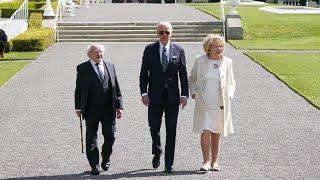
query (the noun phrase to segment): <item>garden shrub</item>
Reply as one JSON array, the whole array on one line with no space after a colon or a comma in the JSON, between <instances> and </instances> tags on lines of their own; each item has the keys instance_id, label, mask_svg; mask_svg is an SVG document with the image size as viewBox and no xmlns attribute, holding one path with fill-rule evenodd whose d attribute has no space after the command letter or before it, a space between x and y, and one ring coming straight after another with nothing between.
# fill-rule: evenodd
<instances>
[{"instance_id":1,"label":"garden shrub","mask_svg":"<svg viewBox=\"0 0 320 180\"><path fill-rule=\"evenodd\" d=\"M17 9L11 8L3 8L5 9L1 9L1 18L10 18L14 13Z\"/></svg>"},{"instance_id":2,"label":"garden shrub","mask_svg":"<svg viewBox=\"0 0 320 180\"><path fill-rule=\"evenodd\" d=\"M30 13L29 20L29 28L38 28L38 29L42 27L42 14L40 13Z\"/></svg>"},{"instance_id":3,"label":"garden shrub","mask_svg":"<svg viewBox=\"0 0 320 180\"><path fill-rule=\"evenodd\" d=\"M11 40L9 40L6 47L5 48L5 52L11 52L12 50L13 44Z\"/></svg>"},{"instance_id":4,"label":"garden shrub","mask_svg":"<svg viewBox=\"0 0 320 180\"><path fill-rule=\"evenodd\" d=\"M44 2L36 2L35 5L35 9L39 9L43 7L41 6L45 6L46 3Z\"/></svg>"},{"instance_id":5,"label":"garden shrub","mask_svg":"<svg viewBox=\"0 0 320 180\"><path fill-rule=\"evenodd\" d=\"M55 40L55 34L53 29L47 28L43 28L39 29L29 29L25 32L19 35L15 38L12 40L13 46L13 51L42 51L44 50L53 44L54 44Z\"/></svg>"}]
</instances>

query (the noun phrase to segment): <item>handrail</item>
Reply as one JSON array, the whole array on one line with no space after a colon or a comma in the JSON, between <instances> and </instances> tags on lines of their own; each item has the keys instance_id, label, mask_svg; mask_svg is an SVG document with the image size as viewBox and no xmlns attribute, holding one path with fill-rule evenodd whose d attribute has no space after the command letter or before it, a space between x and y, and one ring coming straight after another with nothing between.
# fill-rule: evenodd
<instances>
[{"instance_id":1,"label":"handrail","mask_svg":"<svg viewBox=\"0 0 320 180\"><path fill-rule=\"evenodd\" d=\"M55 33L56 41L59 42L58 26L58 21L61 20L62 16L61 4L61 0L58 0L58 3L56 11L55 20Z\"/></svg>"},{"instance_id":2,"label":"handrail","mask_svg":"<svg viewBox=\"0 0 320 180\"><path fill-rule=\"evenodd\" d=\"M18 10L15 11L9 19L10 20L7 20L1 28L3 30L6 32L8 39L9 40L13 38L23 32L27 30L28 26L28 0L25 0L21 5Z\"/></svg>"},{"instance_id":3,"label":"handrail","mask_svg":"<svg viewBox=\"0 0 320 180\"><path fill-rule=\"evenodd\" d=\"M225 33L226 30L225 25L225 15L223 1L224 0L220 0L220 4L221 18L223 26L223 34L224 40L226 38Z\"/></svg>"}]
</instances>

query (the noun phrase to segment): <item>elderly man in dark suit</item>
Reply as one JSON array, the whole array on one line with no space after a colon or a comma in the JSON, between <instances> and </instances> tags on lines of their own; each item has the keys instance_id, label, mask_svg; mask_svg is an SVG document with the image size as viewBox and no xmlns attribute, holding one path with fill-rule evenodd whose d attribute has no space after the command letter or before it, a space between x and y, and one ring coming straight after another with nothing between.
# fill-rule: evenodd
<instances>
[{"instance_id":1,"label":"elderly man in dark suit","mask_svg":"<svg viewBox=\"0 0 320 180\"><path fill-rule=\"evenodd\" d=\"M163 113L165 113L166 136L165 155L165 172L169 173L173 173L173 167L176 133L177 120L179 109L179 105L181 105L183 110L187 103L188 91L188 86L185 55L183 48L172 42L170 40L172 33L172 25L168 22L161 22L158 24L157 31L159 41L146 46L143 55L140 76L140 90L143 104L148 107L148 119L152 140L152 153L154 156L152 162L153 168L158 168L160 164L160 158L162 151L160 141L160 130ZM181 94L179 92L178 80L180 80Z\"/></svg>"},{"instance_id":2,"label":"elderly man in dark suit","mask_svg":"<svg viewBox=\"0 0 320 180\"><path fill-rule=\"evenodd\" d=\"M115 70L114 65L102 59L105 49L103 45L97 44L90 44L87 49L87 53L89 60L77 66L77 75L75 93L75 104L76 114L84 117L86 124L86 152L87 158L91 167L91 175L99 175L100 173L98 166L99 162L99 151L97 145L97 134L99 122L102 124L102 133L104 137L104 143L102 147L102 161L101 166L103 170L107 171L110 165L110 156L112 152L112 147L115 140L115 125L116 123L115 118L121 118L123 113L122 98Z\"/></svg>"}]
</instances>

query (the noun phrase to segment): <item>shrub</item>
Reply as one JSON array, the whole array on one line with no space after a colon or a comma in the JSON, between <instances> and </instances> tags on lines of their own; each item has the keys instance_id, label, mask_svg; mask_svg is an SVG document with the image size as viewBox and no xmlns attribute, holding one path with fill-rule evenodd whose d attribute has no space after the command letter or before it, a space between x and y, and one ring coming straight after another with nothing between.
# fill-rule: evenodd
<instances>
[{"instance_id":1,"label":"shrub","mask_svg":"<svg viewBox=\"0 0 320 180\"><path fill-rule=\"evenodd\" d=\"M31 13L39 13L43 14L44 12L44 10L42 9L29 9L29 17Z\"/></svg>"},{"instance_id":2,"label":"shrub","mask_svg":"<svg viewBox=\"0 0 320 180\"><path fill-rule=\"evenodd\" d=\"M21 6L22 2L23 1L14 1L12 2L8 2L0 3L0 9L6 9L4 8L13 9L17 9Z\"/></svg>"},{"instance_id":3,"label":"shrub","mask_svg":"<svg viewBox=\"0 0 320 180\"><path fill-rule=\"evenodd\" d=\"M13 51L42 51L44 50L53 44L54 44L55 38L55 34L53 29L46 28L43 28L39 29L29 29L25 32L19 35L15 38L12 40L13 46Z\"/></svg>"},{"instance_id":4,"label":"shrub","mask_svg":"<svg viewBox=\"0 0 320 180\"><path fill-rule=\"evenodd\" d=\"M36 2L35 5L35 9L39 9L47 3L43 2Z\"/></svg>"},{"instance_id":5,"label":"shrub","mask_svg":"<svg viewBox=\"0 0 320 180\"><path fill-rule=\"evenodd\" d=\"M5 9L1 9L1 18L10 18L14 13L17 9L9 8L3 8Z\"/></svg>"},{"instance_id":6,"label":"shrub","mask_svg":"<svg viewBox=\"0 0 320 180\"><path fill-rule=\"evenodd\" d=\"M11 52L13 45L12 41L10 40L9 40L6 47L5 48L5 52Z\"/></svg>"},{"instance_id":7,"label":"shrub","mask_svg":"<svg viewBox=\"0 0 320 180\"><path fill-rule=\"evenodd\" d=\"M46 2L46 0L29 0L29 2Z\"/></svg>"},{"instance_id":8,"label":"shrub","mask_svg":"<svg viewBox=\"0 0 320 180\"><path fill-rule=\"evenodd\" d=\"M40 13L30 13L29 20L29 28L41 28L42 26L42 14Z\"/></svg>"}]
</instances>

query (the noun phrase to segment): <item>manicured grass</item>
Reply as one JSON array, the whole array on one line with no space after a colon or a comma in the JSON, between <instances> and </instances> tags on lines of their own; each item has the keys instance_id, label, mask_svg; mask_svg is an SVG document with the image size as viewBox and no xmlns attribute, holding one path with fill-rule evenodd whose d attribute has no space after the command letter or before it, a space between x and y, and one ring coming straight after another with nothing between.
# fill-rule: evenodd
<instances>
[{"instance_id":1,"label":"manicured grass","mask_svg":"<svg viewBox=\"0 0 320 180\"><path fill-rule=\"evenodd\" d=\"M249 52L248 55L275 75L293 89L306 98L313 104L319 108L320 108L320 61L319 54L299 54L293 53L289 54L285 53L269 53L253 52Z\"/></svg>"},{"instance_id":2,"label":"manicured grass","mask_svg":"<svg viewBox=\"0 0 320 180\"><path fill-rule=\"evenodd\" d=\"M4 61L13 60L33 60L37 58L42 52L12 52L8 53L5 53L5 58L0 58L0 61L6 60Z\"/></svg>"},{"instance_id":3,"label":"manicured grass","mask_svg":"<svg viewBox=\"0 0 320 180\"><path fill-rule=\"evenodd\" d=\"M297 37L299 38L282 39L278 40L268 39L246 40L230 40L228 41L236 47L242 49L264 49L285 50L320 50L320 37Z\"/></svg>"},{"instance_id":4,"label":"manicured grass","mask_svg":"<svg viewBox=\"0 0 320 180\"><path fill-rule=\"evenodd\" d=\"M0 62L0 87L7 81L15 74L21 70L24 67L31 62L25 61L20 61L18 62Z\"/></svg>"},{"instance_id":5,"label":"manicured grass","mask_svg":"<svg viewBox=\"0 0 320 180\"><path fill-rule=\"evenodd\" d=\"M244 40L231 40L230 42L238 48L245 49L320 49L320 14L278 14L266 12L258 9L259 7L240 6L237 9L241 17L242 24L244 29ZM192 5L197 8L211 14L216 17L220 18L220 5L217 3L210 3L212 4L200 5ZM230 12L227 5L224 12Z\"/></svg>"}]
</instances>

